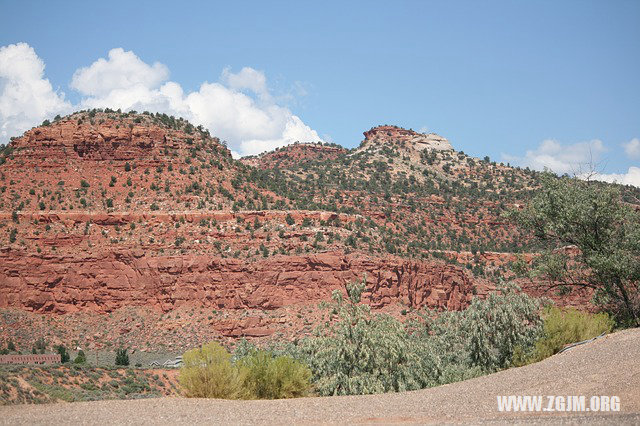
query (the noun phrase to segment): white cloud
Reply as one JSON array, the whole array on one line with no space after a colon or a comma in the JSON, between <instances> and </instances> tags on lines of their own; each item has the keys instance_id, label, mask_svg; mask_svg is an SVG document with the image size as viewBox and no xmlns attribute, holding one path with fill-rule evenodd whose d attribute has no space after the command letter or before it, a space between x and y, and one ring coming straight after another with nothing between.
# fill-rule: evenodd
<instances>
[{"instance_id":1,"label":"white cloud","mask_svg":"<svg viewBox=\"0 0 640 426\"><path fill-rule=\"evenodd\" d=\"M554 140L545 140L534 150L528 150L523 158L506 154L502 154L503 160L537 170L549 169L558 174L571 173L577 174L599 161L601 154L607 151L601 140L594 140L587 142L582 142L569 145L563 145Z\"/></svg>"},{"instance_id":2,"label":"white cloud","mask_svg":"<svg viewBox=\"0 0 640 426\"><path fill-rule=\"evenodd\" d=\"M85 95L106 97L114 91L131 90L137 90L142 88L151 89L155 88L168 79L169 71L166 66L157 62L151 66L142 61L132 51L125 51L121 48L114 48L108 52L108 59L100 58L88 67L80 68L74 73L70 86Z\"/></svg>"},{"instance_id":3,"label":"white cloud","mask_svg":"<svg viewBox=\"0 0 640 426\"><path fill-rule=\"evenodd\" d=\"M267 88L265 75L261 72L249 67L243 67L240 72L234 74L230 70L230 68L225 68L222 73L221 80L224 83L230 88L236 90L242 90L247 89L262 97L267 98L269 97L269 92Z\"/></svg>"},{"instance_id":4,"label":"white cloud","mask_svg":"<svg viewBox=\"0 0 640 426\"><path fill-rule=\"evenodd\" d=\"M225 68L218 82L204 82L197 91L186 93L178 83L168 80L170 70L161 63L147 64L132 52L117 48L108 52L108 57L99 59L88 66L77 70L73 75L70 87L78 91L83 96L78 105L73 106L63 101L64 95L56 95L47 80L42 80L44 65L30 46L21 43L23 49L14 56L18 56L18 62L28 60L41 68L35 68L33 64L28 67L34 80L46 82L50 93L35 93L32 99L28 99L19 104L16 97L1 95L0 105L6 104L14 110L21 111L55 96L59 100L36 117L28 117L24 120L28 125L17 126L18 121L8 115L0 116L9 127L3 139L11 135L17 135L27 128L38 124L46 117L76 109L107 107L115 109L161 112L186 118L197 125L202 125L210 130L212 134L228 142L229 148L237 155L250 155L298 141L302 142L319 141L318 133L305 124L287 108L279 104L269 90L264 73L249 67L242 68L237 74ZM12 81L18 79L23 72L9 65ZM4 70L0 59L0 73Z\"/></svg>"},{"instance_id":5,"label":"white cloud","mask_svg":"<svg viewBox=\"0 0 640 426\"><path fill-rule=\"evenodd\" d=\"M291 141L319 141L320 139L314 131L302 122L299 117L294 115L290 116L286 116L280 112L275 111L274 114L280 114L282 119L287 121L284 124L284 130L281 138L267 140L263 139L263 140L256 139L244 141L240 146L240 151L245 152L251 150L256 153L272 150L282 145L281 141L283 139ZM315 134L312 140L308 138L311 133Z\"/></svg>"},{"instance_id":6,"label":"white cloud","mask_svg":"<svg viewBox=\"0 0 640 426\"><path fill-rule=\"evenodd\" d=\"M627 173L623 174L605 174L597 173L591 176L591 179L596 180L604 181L613 183L613 182L625 185L632 185L640 188L640 168L632 166L628 169Z\"/></svg>"},{"instance_id":7,"label":"white cloud","mask_svg":"<svg viewBox=\"0 0 640 426\"><path fill-rule=\"evenodd\" d=\"M632 185L640 187L640 168L632 166L624 174L610 174L599 172L593 172L592 168L596 168L602 155L607 149L600 140L595 140L568 145L563 145L554 140L545 140L534 150L528 150L523 158L502 153L503 160L522 166L542 171L546 168L558 174L568 173L584 179L598 180L608 182L614 182L626 185ZM623 145L628 155L632 156L637 144L633 143L638 139L634 139L628 143Z\"/></svg>"},{"instance_id":8,"label":"white cloud","mask_svg":"<svg viewBox=\"0 0 640 426\"><path fill-rule=\"evenodd\" d=\"M622 144L624 148L626 154L633 159L640 159L640 139L636 138L633 138L633 139L626 143Z\"/></svg>"},{"instance_id":9,"label":"white cloud","mask_svg":"<svg viewBox=\"0 0 640 426\"><path fill-rule=\"evenodd\" d=\"M0 142L5 142L12 136L17 136L26 130L59 113L66 113L71 111L71 105L64 100L64 94L55 91L48 80L44 78L45 65L32 48L25 42L0 47Z\"/></svg>"}]
</instances>

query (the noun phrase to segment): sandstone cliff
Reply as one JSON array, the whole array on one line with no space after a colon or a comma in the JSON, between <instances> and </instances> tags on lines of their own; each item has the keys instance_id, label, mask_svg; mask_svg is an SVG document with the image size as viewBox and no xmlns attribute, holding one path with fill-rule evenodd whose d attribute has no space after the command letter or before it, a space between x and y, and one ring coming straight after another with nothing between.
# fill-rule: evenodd
<instances>
[{"instance_id":1,"label":"sandstone cliff","mask_svg":"<svg viewBox=\"0 0 640 426\"><path fill-rule=\"evenodd\" d=\"M463 309L475 294L484 295L489 287L485 284L473 282L467 274L458 268L437 262L412 261L394 257L382 258L371 257L360 253L326 253L304 256L278 256L250 263L235 259L225 259L199 255L177 256L147 256L141 251L104 252L91 256L79 255L72 258L32 255L4 250L0 255L0 283L0 307L17 307L37 312L67 313L82 310L98 312L109 312L124 306L152 306L165 312L183 305L211 307L223 309L275 309L294 304L310 305L329 299L333 290L342 289L346 281L367 277L366 301L377 308L396 303L415 308Z\"/></svg>"}]
</instances>

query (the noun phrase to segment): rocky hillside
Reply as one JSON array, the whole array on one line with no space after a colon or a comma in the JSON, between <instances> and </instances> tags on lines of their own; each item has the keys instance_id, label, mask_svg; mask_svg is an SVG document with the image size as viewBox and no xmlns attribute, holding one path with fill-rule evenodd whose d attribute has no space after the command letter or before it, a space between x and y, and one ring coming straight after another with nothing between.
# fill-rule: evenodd
<instances>
[{"instance_id":1,"label":"rocky hillside","mask_svg":"<svg viewBox=\"0 0 640 426\"><path fill-rule=\"evenodd\" d=\"M294 336L310 332L317 317L317 304L349 280L367 276L366 300L374 307L401 316L420 308L462 309L474 295L484 296L497 276L509 276L516 252L530 260L537 248L502 216L506 210L523 204L536 186L536 173L473 158L455 150L445 138L385 125L369 130L358 148L351 150L324 144L297 144L255 157L234 160L223 142L185 121L160 114L92 110L79 112L33 129L11 142L0 154L0 306L12 314L2 316L2 337L27 343L41 335L6 319L20 316L25 323L40 324L37 315L82 313L83 323L72 329L57 328L52 339L89 341L97 349L117 339L131 346L158 346L151 336L166 325L166 314L180 309L199 319L195 329L177 328L169 339L180 348L193 344L192 334L234 337ZM133 307L141 308L151 320L139 326L113 327L114 334L94 334L111 314Z\"/></svg>"},{"instance_id":2,"label":"rocky hillside","mask_svg":"<svg viewBox=\"0 0 640 426\"><path fill-rule=\"evenodd\" d=\"M335 160L348 152L348 150L338 145L322 143L296 143L256 156L251 156L243 157L240 161L244 164L262 169L279 168L287 168L300 163L311 161Z\"/></svg>"},{"instance_id":3,"label":"rocky hillside","mask_svg":"<svg viewBox=\"0 0 640 426\"><path fill-rule=\"evenodd\" d=\"M534 249L528 245L528 238L504 220L503 214L507 209L520 205L537 185L535 172L512 168L484 160L475 159L453 149L447 140L434 134L425 135L389 126L382 126L365 132L365 139L358 148L331 160L308 158L300 162L291 162L284 167L276 163L260 169L247 171L247 180L291 200L292 208L300 210L324 210L362 215L366 220L365 229L357 236L356 246L364 245L373 251L411 256L427 256L435 250L520 252Z\"/></svg>"},{"instance_id":4,"label":"rocky hillside","mask_svg":"<svg viewBox=\"0 0 640 426\"><path fill-rule=\"evenodd\" d=\"M182 120L160 116L98 112L93 111L74 114L31 130L11 142L4 152L1 171L3 180L0 202L3 211L105 211L144 211L170 210L181 207L212 207L220 210L230 207L230 196L236 192L230 183L236 167L229 151L218 139Z\"/></svg>"}]
</instances>

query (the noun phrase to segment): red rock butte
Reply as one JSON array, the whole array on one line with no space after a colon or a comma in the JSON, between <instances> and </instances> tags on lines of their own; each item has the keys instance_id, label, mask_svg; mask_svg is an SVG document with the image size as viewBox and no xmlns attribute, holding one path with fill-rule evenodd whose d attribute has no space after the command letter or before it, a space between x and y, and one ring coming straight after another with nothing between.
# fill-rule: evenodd
<instances>
[{"instance_id":1,"label":"red rock butte","mask_svg":"<svg viewBox=\"0 0 640 426\"><path fill-rule=\"evenodd\" d=\"M84 191L85 208L61 208L40 210L35 202L22 206L15 215L19 235L28 235L29 244L3 242L0 252L0 307L14 307L39 312L64 313L82 311L109 312L123 306L152 306L165 311L187 304L233 309L257 308L273 309L292 304L313 304L329 298L332 291L343 287L346 281L367 276L368 288L366 299L376 308L400 302L410 307L462 309L474 294L483 294L487 287L484 283L479 285L462 269L436 261L414 261L392 256L381 257L335 250L310 255L279 255L249 262L199 251L196 242L183 253L161 254L156 250L163 236L170 247L174 246L175 223L182 221L188 227L204 220L224 224L260 220L284 225L287 214L299 223L305 220L328 221L340 216L343 222L353 221L355 217L327 212L290 211L235 212L228 208L220 211L188 212L172 204L172 198L155 197L162 210L154 212L146 192L136 191L140 200L134 203L122 202L126 192L143 186L144 173L132 173L134 184L123 183L129 165L139 171L144 169L187 166L194 144L207 144L214 159L224 165L204 170L205 181L234 190L228 183L237 165L230 160L230 153L217 139L185 130L186 124L172 128L159 124L147 116L98 113L91 118L86 113L74 115L48 125L32 129L10 143L13 159L2 165L2 174L19 184L11 191L28 199L32 182L38 193L54 194L54 198L75 197L83 187L98 188L102 195ZM325 156L330 159L347 152L344 148L314 144L296 144L260 157L270 163ZM131 228L140 223L147 226L156 243L140 243L125 236L121 244L104 244L100 237L113 232L114 227ZM206 237L222 240L246 240L246 235L231 235L208 229ZM11 226L13 213L6 211L0 215L2 222ZM48 235L37 230L44 226L55 226L58 230ZM64 194L59 181L74 188ZM114 200L104 204L95 198Z\"/></svg>"},{"instance_id":2,"label":"red rock butte","mask_svg":"<svg viewBox=\"0 0 640 426\"><path fill-rule=\"evenodd\" d=\"M513 238L513 228L495 213L501 202L458 199L444 193L451 178L444 178L425 190L407 194L407 171L439 179L450 169L436 163L456 155L447 140L435 134L422 134L388 125L372 128L356 151L329 144L296 144L240 161L234 160L223 142L183 120L159 114L138 114L96 110L80 112L30 130L10 142L0 158L0 306L38 313L66 314L82 312L107 313L128 307L142 307L164 312L184 307L221 309L230 312L283 310L292 306L315 307L347 282L366 277L365 301L375 309L464 309L475 295L482 297L493 287L488 279L471 274L471 265L481 264L496 271L514 260L513 253L447 251L440 248L460 239L492 243ZM263 336L272 333L276 319L244 320L221 324L223 335ZM506 169L466 160L450 170L502 180ZM386 164L379 155L367 163L367 147L390 146L392 155ZM414 156L393 154L393 148L402 145L417 151ZM390 168L394 156L413 163ZM486 190L495 199L496 186L490 183ZM465 206L471 206L477 214L464 214ZM379 185L397 185L392 192ZM378 175L391 169L396 175ZM529 179L516 173L514 179Z\"/></svg>"},{"instance_id":3,"label":"red rock butte","mask_svg":"<svg viewBox=\"0 0 640 426\"><path fill-rule=\"evenodd\" d=\"M361 148L375 143L408 144L412 145L415 149L420 151L425 149L441 151L453 150L453 148L447 139L434 133L430 133L424 134L394 126L384 125L375 127L363 133L366 139L361 143Z\"/></svg>"}]
</instances>

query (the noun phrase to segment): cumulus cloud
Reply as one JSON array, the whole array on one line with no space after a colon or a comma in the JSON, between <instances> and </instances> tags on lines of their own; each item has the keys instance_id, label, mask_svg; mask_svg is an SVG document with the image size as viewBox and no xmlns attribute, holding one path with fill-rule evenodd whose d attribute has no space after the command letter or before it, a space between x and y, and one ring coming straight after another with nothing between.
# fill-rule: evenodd
<instances>
[{"instance_id":1,"label":"cumulus cloud","mask_svg":"<svg viewBox=\"0 0 640 426\"><path fill-rule=\"evenodd\" d=\"M578 173L590 165L598 162L602 154L607 150L601 140L594 140L587 142L582 142L569 145L563 145L554 140L545 140L534 150L528 150L523 158L506 154L502 154L503 160L536 170L540 170L549 169L558 174L571 173Z\"/></svg>"},{"instance_id":2,"label":"cumulus cloud","mask_svg":"<svg viewBox=\"0 0 640 426\"><path fill-rule=\"evenodd\" d=\"M589 178L593 180L598 180L613 183L618 183L624 185L630 185L640 187L640 168L632 166L628 169L627 173L623 174L610 174L596 173L592 175L589 175Z\"/></svg>"},{"instance_id":3,"label":"cumulus cloud","mask_svg":"<svg viewBox=\"0 0 640 426\"><path fill-rule=\"evenodd\" d=\"M528 150L523 158L502 153L503 160L522 166L541 171L547 169L559 174L569 173L583 179L589 179L640 187L640 168L631 166L626 173L618 174L614 173L610 174L592 171L597 165L602 155L607 149L600 140L595 140L568 145L563 145L554 140L545 140L534 150ZM633 158L638 139L634 139L628 143L623 145L627 154Z\"/></svg>"},{"instance_id":4,"label":"cumulus cloud","mask_svg":"<svg viewBox=\"0 0 640 426\"><path fill-rule=\"evenodd\" d=\"M154 89L169 78L169 69L164 65L157 62L150 66L141 60L132 51L125 51L121 48L116 48L108 51L108 59L100 58L89 66L76 70L72 78L70 86L84 95L107 97L111 92L121 90L135 90L139 88Z\"/></svg>"},{"instance_id":5,"label":"cumulus cloud","mask_svg":"<svg viewBox=\"0 0 640 426\"><path fill-rule=\"evenodd\" d=\"M627 143L623 143L623 145L625 152L630 158L635 159L640 159L640 139L636 138L634 138Z\"/></svg>"},{"instance_id":6,"label":"cumulus cloud","mask_svg":"<svg viewBox=\"0 0 640 426\"><path fill-rule=\"evenodd\" d=\"M12 136L16 136L47 119L59 113L66 113L72 109L71 104L64 100L64 94L56 92L50 83L44 76L45 64L37 55L32 47L25 43L18 43L0 47L0 142L5 142Z\"/></svg>"},{"instance_id":7,"label":"cumulus cloud","mask_svg":"<svg viewBox=\"0 0 640 426\"><path fill-rule=\"evenodd\" d=\"M223 70L217 82L203 82L197 91L186 93L178 83L169 80L169 69L161 63L147 64L132 52L117 48L108 52L107 58L100 58L88 66L77 70L73 75L70 86L82 95L79 105L72 106L63 102L63 95L59 95L52 91L48 82L49 91L58 97L63 103L50 107L45 115L37 120L31 119L27 128L39 123L44 117L52 114L77 109L108 107L115 109L160 112L183 117L198 125L202 125L214 134L227 142L234 155L248 155L255 154L297 141L308 142L321 140L317 132L309 127L286 107L278 104L268 88L266 75L262 72L246 66L235 74L228 68ZM23 44L34 63L28 69L42 81L44 65L30 46ZM0 104L5 102L17 110L24 108L9 97L3 95L0 99ZM8 129L16 134L24 130ZM39 72L34 72L36 64L40 65ZM9 116L4 122L15 122ZM24 57L26 52L19 52L18 56ZM16 75L20 72L9 66Z\"/></svg>"},{"instance_id":8,"label":"cumulus cloud","mask_svg":"<svg viewBox=\"0 0 640 426\"><path fill-rule=\"evenodd\" d=\"M263 73L252 68L248 67L243 67L239 73L232 73L229 68L225 68L222 73L221 80L225 84L232 89L237 90L249 90L262 97L267 98L269 97L269 92L267 88L266 79Z\"/></svg>"}]
</instances>

